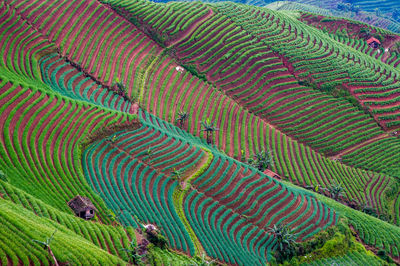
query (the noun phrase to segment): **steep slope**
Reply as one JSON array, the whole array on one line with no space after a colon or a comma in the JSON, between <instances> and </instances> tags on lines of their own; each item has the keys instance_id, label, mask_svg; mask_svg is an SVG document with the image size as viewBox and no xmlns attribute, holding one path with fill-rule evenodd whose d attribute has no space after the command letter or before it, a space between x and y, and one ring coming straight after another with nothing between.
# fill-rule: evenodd
<instances>
[{"instance_id":1,"label":"steep slope","mask_svg":"<svg viewBox=\"0 0 400 266\"><path fill-rule=\"evenodd\" d=\"M380 189L384 189L394 185L396 181L372 183L370 182L380 175L370 173L358 172L353 169L332 162L288 138L270 125L242 108L228 97L214 89L208 84L199 79L190 76L189 71L182 73L175 70L179 65L173 62L167 57L158 57L146 72L149 80L148 96L144 99L146 108L164 119L171 121L175 120L179 111L185 111L189 113L188 129L197 135L201 134L200 121L204 121L208 118L215 121L221 130L215 134L215 141L216 145L238 158L241 150L249 157L255 151L262 149L266 147L273 152L275 164L272 169L282 176L287 177L295 183L305 185L320 185L327 188L334 181L343 182L348 190L347 196L349 201L354 200L358 202L376 202L367 198L385 194L368 193L370 184L389 184L383 186L379 185ZM228 48L219 55L206 45L215 42L215 50L225 42L227 47L230 43L224 40L225 31L213 32L204 30L213 17L229 24L229 19L215 14L206 21L200 20L192 26L188 37L183 36L187 32L180 32L170 37L176 40L180 37L182 41L198 44L197 50L213 51L214 58L221 58L222 63ZM134 2L129 7L130 13L126 15L133 21L138 20L144 22L151 19L145 12L138 12L146 6L140 5L141 2ZM202 47L200 40L203 40L201 36L220 36L215 34L221 34L221 38L212 39L206 38L202 42L207 44ZM120 12L126 14L122 4L114 3ZM169 47L173 54L178 52L173 49L180 43L175 41L176 45ZM240 64L232 60L231 65L239 68ZM157 8L157 4L149 4L153 9ZM162 77L151 83L153 77ZM315 131L321 130L322 134L327 134L316 126ZM305 100L304 109L310 101ZM199 52L193 52L194 55L201 56ZM162 18L173 20L172 16ZM234 50L231 54L241 54ZM353 132L346 134L350 138ZM387 206L392 209L392 202ZM211 70L209 76L216 72ZM384 176L378 177L382 182ZM177 56L177 60L182 60L181 57ZM210 62L212 57L206 57ZM168 85L167 80L173 80ZM158 32L158 25L154 31ZM315 96L319 92L313 91ZM361 191L365 195L358 195ZM397 142L394 138L386 137L393 140ZM398 167L393 164L394 170ZM209 9L205 5L203 9ZM281 103L277 99L275 103ZM386 169L393 173L392 169ZM381 202L387 202L383 198ZM242 63L246 63L244 58ZM277 87L278 91L282 87ZM372 137L367 135L367 139ZM336 100L332 97L332 101Z\"/></svg>"},{"instance_id":2,"label":"steep slope","mask_svg":"<svg viewBox=\"0 0 400 266\"><path fill-rule=\"evenodd\" d=\"M294 189L288 189L277 181L221 154L216 149L211 149L206 158L203 150L206 146L197 140L193 144L177 134L172 133L180 130L171 125L164 123L152 116L142 112L141 119L142 127L135 131L116 132L113 142L105 140L92 144L85 152L83 164L88 181L115 212L120 208L125 210L123 218L128 225L137 226L131 217L137 216L140 221L157 224L168 238L170 245L174 248L192 255L196 252L188 233L191 229L208 255L221 261L234 264L263 264L271 256L270 252L275 249L275 242L267 232L266 228L275 224L284 223L290 225L296 234L297 241L304 241L320 231L336 223L336 215L308 194L303 194ZM192 229L185 228L178 213L182 211ZM174 177L174 171L182 171L182 177ZM174 194L182 198L182 202L177 202ZM145 153L150 149L151 153Z\"/></svg>"},{"instance_id":3,"label":"steep slope","mask_svg":"<svg viewBox=\"0 0 400 266\"><path fill-rule=\"evenodd\" d=\"M19 234L16 229L7 236L16 237L34 250L25 255L15 246L0 254L2 263L49 263L44 253L29 241L34 237L43 238L53 232L53 224L63 232L56 240L83 241L93 256L86 264L124 264L129 258L121 251L133 237L119 227L104 226L97 223L89 230L89 224L72 217L65 201L78 194L90 196L98 209L101 222L110 223L107 207L120 214L123 225L136 227L138 221L155 223L173 248L192 255L205 251L209 256L230 264L263 264L271 259L271 252L276 249L276 242L266 228L275 224L287 223L295 230L297 241L304 241L337 222L339 218L334 209L343 217L347 217L368 245L385 248L394 258L398 258L398 234L396 227L346 208L323 198L271 178L240 162L226 156L217 147L238 158L251 156L253 152L268 147L274 155L274 170L295 184L330 186L334 181L343 183L346 188L345 200L368 204L380 215L392 215L395 222L399 222L399 199L396 179L376 172L368 172L334 162L284 134L259 116L249 113L247 106L230 95L221 92L206 70L198 71L200 67L227 63L200 56L200 63L194 67L187 63L182 71L177 63L186 60L177 48L199 35L199 29L220 20L225 28L232 29L231 20L217 12L217 8L198 3L187 5L184 13L176 11L185 5L180 2L166 7L155 23L144 19L154 15L152 8L137 13L143 19L139 28L117 14L109 7L95 1L76 1L70 2L14 1L1 4L1 25L5 27L1 40L0 96L1 128L0 168L7 170L10 185L1 181L1 196L7 199L2 215L4 233L14 226L26 228ZM322 101L329 99L340 107L343 103L308 87L300 86L277 53L256 40L253 60L257 60L259 53L265 55L255 66L259 72L266 70L273 74L263 76L268 87L285 88L290 93L298 91ZM213 146L144 111L140 111L138 123L136 114L138 110L128 99L136 96L148 111L168 121L175 121L179 110L190 113L189 132L201 134L200 121L216 120L221 128ZM380 130L367 115L361 115L348 104L345 109L364 123L358 133L371 127L376 132ZM254 36L232 23L233 33L243 37L244 42L238 41L232 49L249 42L254 44ZM111 90L116 79L121 79L128 89L128 97L120 97ZM56 244L57 254L64 261L78 262L82 252L60 255L61 245ZM214 46L214 39L203 38L208 44L199 49L206 54L207 45L213 45L211 51L232 48ZM33 36L36 40L34 48L23 45L26 36ZM248 89L249 96L262 95L261 91L250 91L258 84L254 83ZM29 233L35 224L41 224L40 234ZM332 132L332 142L343 136ZM198 15L183 16L189 9ZM14 206L9 200L23 206L30 211ZM284 98L276 97L275 102L284 102ZM71 230L77 235L67 239ZM37 216L48 216L53 222ZM2 247L10 243L2 239ZM370 233L377 224L378 229Z\"/></svg>"}]
</instances>

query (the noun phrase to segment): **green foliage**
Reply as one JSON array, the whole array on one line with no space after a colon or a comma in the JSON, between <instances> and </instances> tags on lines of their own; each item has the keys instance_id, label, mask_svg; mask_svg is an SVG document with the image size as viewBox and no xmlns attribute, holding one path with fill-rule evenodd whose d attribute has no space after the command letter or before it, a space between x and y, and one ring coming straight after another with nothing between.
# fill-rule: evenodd
<instances>
[{"instance_id":1,"label":"green foliage","mask_svg":"<svg viewBox=\"0 0 400 266\"><path fill-rule=\"evenodd\" d=\"M32 212L17 205L8 200L0 199L0 231L3 238L1 242L2 248L8 244L7 253L10 257L18 256L24 264L28 265L29 261L33 261L38 265L45 263L49 260L47 247L51 244L51 250L58 262L62 262L76 265L80 264L89 265L125 265L126 263L115 255L109 253L93 243L94 239L87 240L82 235L89 227L84 226L87 222L79 221L79 219L58 211L53 212L53 215L57 215L61 219L71 216L71 221L76 219L75 223L69 223L64 225L45 217L40 217ZM44 241L33 241L33 240L48 238ZM74 227L78 227L78 231L74 233ZM93 225L92 230L96 230L97 226ZM115 242L116 246L119 243Z\"/></svg>"},{"instance_id":2,"label":"green foliage","mask_svg":"<svg viewBox=\"0 0 400 266\"><path fill-rule=\"evenodd\" d=\"M5 181L3 182L8 182L8 178L6 173L1 170L0 171L0 180Z\"/></svg>"},{"instance_id":3,"label":"green foliage","mask_svg":"<svg viewBox=\"0 0 400 266\"><path fill-rule=\"evenodd\" d=\"M212 143L212 135L214 132L220 130L214 126L214 121L210 121L210 119L205 120L207 121L202 121L201 124L203 127L202 131L205 131L206 133L207 139L207 143L210 144Z\"/></svg>"},{"instance_id":4,"label":"green foliage","mask_svg":"<svg viewBox=\"0 0 400 266\"><path fill-rule=\"evenodd\" d=\"M162 248L166 248L168 247L168 243L165 237L161 233L152 231L151 232L147 231L146 232L147 239L150 240L148 241L157 247Z\"/></svg>"},{"instance_id":5,"label":"green foliage","mask_svg":"<svg viewBox=\"0 0 400 266\"><path fill-rule=\"evenodd\" d=\"M188 118L189 116L187 112L184 112L182 111L178 113L178 118L175 120L178 121L179 125L179 126L182 130L184 123L185 125L185 122Z\"/></svg>"},{"instance_id":6,"label":"green foliage","mask_svg":"<svg viewBox=\"0 0 400 266\"><path fill-rule=\"evenodd\" d=\"M284 224L276 224L272 227L268 227L268 232L272 233L277 243L277 251L275 254L276 260L280 263L291 258L295 253L296 243L295 236L293 232L289 227L288 225Z\"/></svg>"},{"instance_id":7,"label":"green foliage","mask_svg":"<svg viewBox=\"0 0 400 266\"><path fill-rule=\"evenodd\" d=\"M143 258L147 257L143 254L144 255L139 255L138 250L138 248L134 240L132 240L130 244L127 248L123 248L120 250L125 251L129 259L129 262L134 264L137 265L145 265L143 262Z\"/></svg>"},{"instance_id":8,"label":"green foliage","mask_svg":"<svg viewBox=\"0 0 400 266\"><path fill-rule=\"evenodd\" d=\"M171 172L171 173L173 177L174 177L179 181L181 181L182 177L183 171L182 169L176 169L175 167L173 172Z\"/></svg>"},{"instance_id":9,"label":"green foliage","mask_svg":"<svg viewBox=\"0 0 400 266\"><path fill-rule=\"evenodd\" d=\"M182 64L182 66L194 76L198 77L199 79L203 80L203 81L208 83L208 80L205 74L204 73L200 73L197 69L195 65L187 64Z\"/></svg>"},{"instance_id":10,"label":"green foliage","mask_svg":"<svg viewBox=\"0 0 400 266\"><path fill-rule=\"evenodd\" d=\"M31 240L40 244L44 245L45 249L46 248L50 247L51 242L54 238L54 236L57 231L57 228L48 239L47 237L45 241L41 241L34 239Z\"/></svg>"},{"instance_id":11,"label":"green foliage","mask_svg":"<svg viewBox=\"0 0 400 266\"><path fill-rule=\"evenodd\" d=\"M273 164L273 157L272 152L271 152L267 150L262 150L264 151L260 151L253 155L253 158L249 158L248 160L248 164L256 168L260 171L265 171L265 170L270 168Z\"/></svg>"},{"instance_id":12,"label":"green foliage","mask_svg":"<svg viewBox=\"0 0 400 266\"><path fill-rule=\"evenodd\" d=\"M345 189L342 185L342 183L337 183L334 179L334 182L329 186L328 186L327 190L328 190L331 196L331 198L337 201L338 201L340 197L344 196L344 193Z\"/></svg>"},{"instance_id":13,"label":"green foliage","mask_svg":"<svg viewBox=\"0 0 400 266\"><path fill-rule=\"evenodd\" d=\"M380 249L379 251L378 249L377 256L380 258L385 261L389 263L395 263L393 259L389 256L386 250Z\"/></svg>"}]
</instances>

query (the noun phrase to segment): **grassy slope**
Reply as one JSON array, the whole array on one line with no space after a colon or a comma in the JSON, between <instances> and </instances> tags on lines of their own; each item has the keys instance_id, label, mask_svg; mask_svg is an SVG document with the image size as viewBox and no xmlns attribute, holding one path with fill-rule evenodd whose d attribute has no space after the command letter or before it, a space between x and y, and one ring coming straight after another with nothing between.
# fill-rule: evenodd
<instances>
[{"instance_id":1,"label":"grassy slope","mask_svg":"<svg viewBox=\"0 0 400 266\"><path fill-rule=\"evenodd\" d=\"M81 238L80 236L76 236L72 233L73 237L69 237L70 231L65 226L57 225L45 218L39 217L16 206L9 202L1 200L2 207L0 212L3 224L8 224L8 228L13 228L14 225L17 228L23 227L22 234L17 233L16 231L10 232L11 237L18 237L22 243L29 243L31 238L33 238L42 240L53 232L54 226L61 232L56 234L54 245L56 256L59 256L61 261L76 261L80 258L79 253L82 253L79 247L73 245L69 247L77 253L71 253L65 252L62 245L58 243L66 240L80 244L91 252L93 252L94 260L89 259L88 264L96 264L97 260L104 263L125 263L117 258L107 254L94 245L89 243ZM40 233L36 233L32 230L28 231L33 225L39 228ZM9 174L14 183L17 183L18 178L13 177L13 170ZM39 252L37 256L43 259L44 254ZM57 213L57 211L52 211L56 213L56 217L59 215L67 215L65 214ZM23 247L19 246L13 250L19 253L18 249ZM12 261L18 260L18 257L13 257ZM2 255L2 259L7 259L7 256ZM24 258L23 263L30 259L28 258ZM28 191L28 185L24 188ZM10 79L15 81L15 77ZM29 83L29 87L34 86ZM36 250L41 248L36 246ZM60 252L66 253L61 255Z\"/></svg>"},{"instance_id":2,"label":"grassy slope","mask_svg":"<svg viewBox=\"0 0 400 266\"><path fill-rule=\"evenodd\" d=\"M211 106L206 111L202 112L199 115L198 110L191 108L187 106L190 99L187 99L184 103L180 98L178 106L174 105L172 101L171 105L173 108L168 107L164 110L158 106L166 105L164 98L160 97L149 88L149 98L154 102L146 103L150 111L165 119L170 121L173 120L174 114L177 112L178 108L182 108L182 110L189 111L190 120L192 116L194 121L190 121L189 126L191 132L194 132L194 134L199 134L200 132L198 125L196 122L202 120L206 119L208 115L206 112L210 113L210 109L215 108ZM276 161L280 163L274 164L274 170L283 176L290 176L291 178L295 177L298 178L299 176L306 175L310 174L310 176L306 176L304 182L308 183L307 179L309 178L313 182L319 182L321 181L314 180L312 176L313 176L312 172L317 170L315 169L311 170L312 166L301 166L303 165L298 166L298 169L294 169L292 170L290 164L288 168L285 164L284 159L282 158L280 153L283 152L283 156L288 156L289 152L285 150L280 152L279 147L279 141L278 144L273 143L271 148L276 156L277 154ZM238 136L235 135L240 133L236 133L236 129L236 125L229 125L230 127L235 128L235 130L229 131L228 127L228 131L222 130L216 136L216 143L230 155L234 154L235 157L238 157L237 152L237 150L233 150L227 145L233 140L235 144L235 148L240 150L240 148L236 147L239 144L241 144L241 140L237 143L235 138ZM266 132L262 133L262 130L258 127L254 129L254 136L250 133L241 133L242 134L239 138L244 138L244 134L248 135L249 143L240 147L245 150L245 151L251 153L253 148L259 146L263 147L264 144L260 142L261 135L258 139L257 133L258 129L260 134L270 135L269 134L280 136L279 133L281 133L276 131L268 132L268 126ZM221 119L221 112L222 108L218 111L211 111L214 112L214 118L222 123L224 123L228 114L225 114L226 107ZM142 6L143 1L132 3L130 7L131 14L137 14ZM171 89L173 86L167 86L163 87L160 85L157 89L162 90L164 95L167 93L173 93L169 91L180 89L179 88L183 90L182 87L177 87L175 84L174 87L178 88ZM165 68L169 68L168 64L174 65L174 61L168 61L168 57L164 57L159 59L160 63L157 63ZM197 96L197 92L198 91L194 92L192 97L200 97L195 99L198 101L204 101L204 105L210 106L212 103L210 100L205 97L204 98ZM155 79L162 69L160 70L161 66L156 66L148 72L155 76L150 77ZM157 8L161 8L160 6L153 3L147 5L148 12L157 12L155 11ZM304 159L304 154L298 154L296 150L296 152L291 153L292 158L294 153L297 161L303 161L309 161ZM116 1L111 4L122 7L130 2L123 3L119 1ZM141 18L137 20L143 20L147 21L146 15L144 13L143 15L139 13L138 17ZM263 123L264 122L257 119L259 117L251 118L255 124ZM389 208L390 210L395 205L391 200L387 200L387 206L391 206ZM214 91L216 97L212 97L214 98L219 97L224 94ZM241 108L236 112L240 113L241 112L247 115L246 111ZM360 188L356 191L365 191L366 188ZM246 127L240 124L239 129L243 129ZM186 20L179 20L180 23L186 23ZM171 23L170 28L174 29L174 25L175 24ZM190 77L189 73L184 75L183 80L186 76ZM330 169L335 169L335 165L334 167L326 166ZM370 196L365 195L365 198L367 201ZM174 16L169 16L168 19L173 19ZM230 104L233 101L223 101ZM278 150L274 150L277 148L273 145L278 145ZM397 211L393 210L393 214L398 213ZM295 141L294 145L297 147L297 143ZM135 21L135 17L130 20ZM190 82L196 83L192 79ZM180 13L176 10L175 13L179 13L175 17ZM171 69L169 73L174 72ZM230 20L230 24L234 25ZM301 170L300 174L297 170ZM355 180L354 176L351 180ZM283 142L285 146L286 145L284 140ZM286 17L283 13L281 15ZM127 13L126 16L130 16ZM159 16L163 16L160 13ZM184 107L180 107L184 104ZM390 179L393 181L394 183L394 179ZM222 124L220 127L223 128ZM192 128L194 124L194 129ZM396 141L398 140L392 138ZM227 143L225 146L225 141ZM272 143L267 143L270 145ZM383 202L386 202L384 199ZM235 122L231 122L232 124ZM173 38L174 36L170 37ZM283 166L279 165L282 164ZM342 180L338 181L341 182ZM318 128L315 129L318 130ZM364 198L364 196L361 197Z\"/></svg>"}]
</instances>

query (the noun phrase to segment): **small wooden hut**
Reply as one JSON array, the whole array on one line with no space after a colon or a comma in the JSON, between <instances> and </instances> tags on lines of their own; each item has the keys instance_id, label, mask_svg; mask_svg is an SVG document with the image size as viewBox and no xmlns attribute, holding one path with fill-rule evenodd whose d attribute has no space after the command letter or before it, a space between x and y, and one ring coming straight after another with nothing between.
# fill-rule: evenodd
<instances>
[{"instance_id":1,"label":"small wooden hut","mask_svg":"<svg viewBox=\"0 0 400 266\"><path fill-rule=\"evenodd\" d=\"M367 42L367 43L370 47L376 49L374 48L378 48L381 43L379 40L373 37L372 37L368 39Z\"/></svg>"},{"instance_id":2,"label":"small wooden hut","mask_svg":"<svg viewBox=\"0 0 400 266\"><path fill-rule=\"evenodd\" d=\"M89 198L78 195L72 199L68 202L68 206L73 210L78 217L88 220L93 218L95 214L96 209L93 204Z\"/></svg>"}]
</instances>

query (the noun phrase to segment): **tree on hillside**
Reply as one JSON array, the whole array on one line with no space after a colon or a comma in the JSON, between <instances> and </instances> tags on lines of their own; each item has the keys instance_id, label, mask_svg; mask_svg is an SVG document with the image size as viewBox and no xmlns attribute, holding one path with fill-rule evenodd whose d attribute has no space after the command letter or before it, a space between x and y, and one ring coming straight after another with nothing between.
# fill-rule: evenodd
<instances>
[{"instance_id":1,"label":"tree on hillside","mask_svg":"<svg viewBox=\"0 0 400 266\"><path fill-rule=\"evenodd\" d=\"M122 97L126 100L128 100L128 92L125 84L122 81L121 82L119 78L116 78L114 83L114 87L115 85L117 89L117 94Z\"/></svg>"},{"instance_id":2,"label":"tree on hillside","mask_svg":"<svg viewBox=\"0 0 400 266\"><path fill-rule=\"evenodd\" d=\"M258 169L258 170L263 172L264 171L273 165L273 159L272 152L270 152L267 150L257 152L254 156L253 154L253 158L249 158L248 161L249 165L250 165Z\"/></svg>"},{"instance_id":3,"label":"tree on hillside","mask_svg":"<svg viewBox=\"0 0 400 266\"><path fill-rule=\"evenodd\" d=\"M182 129L185 122L188 118L188 113L184 112L179 112L178 115L179 117L175 120L178 121L179 127Z\"/></svg>"},{"instance_id":4,"label":"tree on hillside","mask_svg":"<svg viewBox=\"0 0 400 266\"><path fill-rule=\"evenodd\" d=\"M51 238L47 238L45 242L34 239L31 240L34 242L36 242L43 245L45 250L46 249L47 249L51 257L52 257L54 261L54 265L58 266L59 265L56 258L55 257L51 249L50 245L52 240L53 240L54 236L57 231L57 228L50 237Z\"/></svg>"},{"instance_id":5,"label":"tree on hillside","mask_svg":"<svg viewBox=\"0 0 400 266\"><path fill-rule=\"evenodd\" d=\"M212 121L210 122L208 118L207 121L203 122L205 121L202 122L203 130L201 130L206 132L207 142L208 144L212 144L212 136L213 132L220 130L214 126L214 122Z\"/></svg>"},{"instance_id":6,"label":"tree on hillside","mask_svg":"<svg viewBox=\"0 0 400 266\"><path fill-rule=\"evenodd\" d=\"M276 257L277 257L278 263L280 263L294 255L296 245L295 236L292 230L285 224L276 224L272 227L268 228L268 232L273 234L277 244L277 251L278 253Z\"/></svg>"},{"instance_id":7,"label":"tree on hillside","mask_svg":"<svg viewBox=\"0 0 400 266\"><path fill-rule=\"evenodd\" d=\"M173 172L171 172L172 176L173 176L180 182L182 180L182 176L183 172L181 169L177 169L175 167Z\"/></svg>"},{"instance_id":8,"label":"tree on hillside","mask_svg":"<svg viewBox=\"0 0 400 266\"><path fill-rule=\"evenodd\" d=\"M328 188L328 190L331 196L331 198L337 201L338 201L340 197L344 195L345 188L344 187L343 188L341 183L337 183L335 180Z\"/></svg>"}]
</instances>

